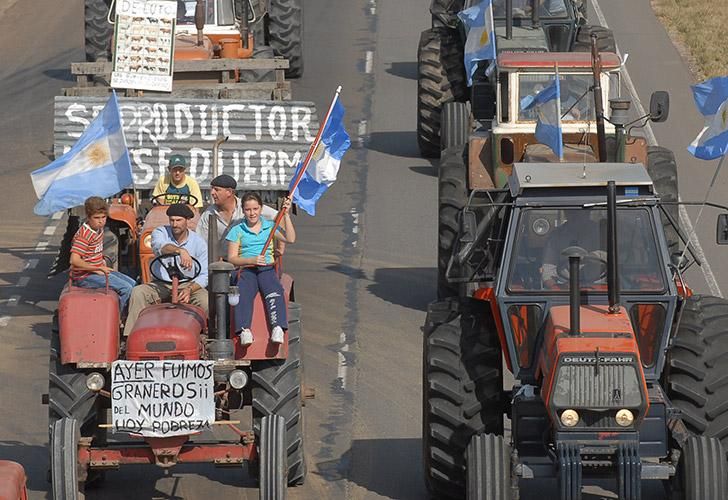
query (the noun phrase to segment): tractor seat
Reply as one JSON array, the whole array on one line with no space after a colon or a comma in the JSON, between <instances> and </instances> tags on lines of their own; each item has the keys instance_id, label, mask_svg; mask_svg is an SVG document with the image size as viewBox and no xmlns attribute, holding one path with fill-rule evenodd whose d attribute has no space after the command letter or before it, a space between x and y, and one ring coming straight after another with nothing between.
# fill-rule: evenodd
<instances>
[{"instance_id":1,"label":"tractor seat","mask_svg":"<svg viewBox=\"0 0 728 500\"><path fill-rule=\"evenodd\" d=\"M598 161L591 146L587 144L564 144L564 155L563 162L574 163L593 163ZM529 163L552 163L560 161L551 148L543 144L531 144L526 146L523 161Z\"/></svg>"}]
</instances>

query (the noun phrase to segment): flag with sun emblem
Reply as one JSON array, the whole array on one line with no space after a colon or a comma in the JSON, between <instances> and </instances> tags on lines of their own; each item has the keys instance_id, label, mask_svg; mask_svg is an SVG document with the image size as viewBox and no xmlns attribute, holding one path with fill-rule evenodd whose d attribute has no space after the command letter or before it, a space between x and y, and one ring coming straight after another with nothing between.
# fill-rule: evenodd
<instances>
[{"instance_id":1,"label":"flag with sun emblem","mask_svg":"<svg viewBox=\"0 0 728 500\"><path fill-rule=\"evenodd\" d=\"M485 0L473 6L458 13L458 17L463 23L465 27L467 35L464 50L464 60L468 81L468 85L472 85L472 78L477 68L479 61L492 61L496 59L496 42L494 29L492 3L491 0Z\"/></svg>"},{"instance_id":2,"label":"flag with sun emblem","mask_svg":"<svg viewBox=\"0 0 728 500\"><path fill-rule=\"evenodd\" d=\"M705 160L712 160L725 155L728 150L728 77L716 77L692 86L694 100L699 111L705 118L705 126L693 142L688 147L688 151L696 157Z\"/></svg>"},{"instance_id":3,"label":"flag with sun emblem","mask_svg":"<svg viewBox=\"0 0 728 500\"><path fill-rule=\"evenodd\" d=\"M350 138L343 125L344 108L338 99L338 92L322 127L323 129L319 141L312 153L307 166L293 192L293 200L296 204L310 215L315 216L316 203L336 179L342 158L350 146ZM304 162L300 162L289 186L289 190L294 187L294 183L299 177L300 169L303 168Z\"/></svg>"},{"instance_id":4,"label":"flag with sun emblem","mask_svg":"<svg viewBox=\"0 0 728 500\"><path fill-rule=\"evenodd\" d=\"M31 173L32 183L39 201L34 208L35 214L44 216L62 210L82 205L89 196L109 197L134 184L133 180L130 159L124 136L116 94L114 92L101 112L89 125L78 140L68 152L48 165Z\"/></svg>"},{"instance_id":5,"label":"flag with sun emblem","mask_svg":"<svg viewBox=\"0 0 728 500\"><path fill-rule=\"evenodd\" d=\"M560 98L560 79L557 67L556 73L552 82L536 94L523 97L520 102L521 110L526 111L532 108L536 110L538 116L535 131L535 137L537 141L550 147L561 161L563 158L563 134L560 109L561 109Z\"/></svg>"}]
</instances>

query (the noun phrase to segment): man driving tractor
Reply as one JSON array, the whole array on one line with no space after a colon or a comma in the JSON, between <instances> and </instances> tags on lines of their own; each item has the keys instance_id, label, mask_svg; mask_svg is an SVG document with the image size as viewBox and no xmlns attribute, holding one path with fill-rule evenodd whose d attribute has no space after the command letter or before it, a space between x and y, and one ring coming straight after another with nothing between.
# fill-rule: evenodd
<instances>
[{"instance_id":1,"label":"man driving tractor","mask_svg":"<svg viewBox=\"0 0 728 500\"><path fill-rule=\"evenodd\" d=\"M168 174L161 176L154 188L152 194L152 200L157 203L170 205L177 203L188 203L199 209L203 206L202 199L202 195L197 181L192 177L186 174L187 160L183 155L175 154L170 157L168 167Z\"/></svg>"}]
</instances>

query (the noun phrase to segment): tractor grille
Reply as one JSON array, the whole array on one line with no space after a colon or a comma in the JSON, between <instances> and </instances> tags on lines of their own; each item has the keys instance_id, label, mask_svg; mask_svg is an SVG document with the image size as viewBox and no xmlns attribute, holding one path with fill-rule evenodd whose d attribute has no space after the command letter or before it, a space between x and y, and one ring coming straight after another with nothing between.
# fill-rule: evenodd
<instances>
[{"instance_id":1,"label":"tractor grille","mask_svg":"<svg viewBox=\"0 0 728 500\"><path fill-rule=\"evenodd\" d=\"M560 361L554 386L552 401L555 408L632 408L641 406L643 402L637 369L634 363L615 363L602 361L597 365L594 355L565 357ZM615 357L601 358L609 360ZM579 360L574 363L569 360Z\"/></svg>"}]
</instances>

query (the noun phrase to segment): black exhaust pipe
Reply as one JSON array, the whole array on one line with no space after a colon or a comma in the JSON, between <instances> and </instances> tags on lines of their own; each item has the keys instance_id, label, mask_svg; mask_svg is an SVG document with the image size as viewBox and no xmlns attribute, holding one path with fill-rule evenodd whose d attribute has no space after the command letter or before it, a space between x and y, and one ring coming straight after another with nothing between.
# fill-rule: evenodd
<instances>
[{"instance_id":1,"label":"black exhaust pipe","mask_svg":"<svg viewBox=\"0 0 728 500\"><path fill-rule=\"evenodd\" d=\"M580 335L580 280L579 272L581 257L578 255L569 255L569 288L570 304L570 330L569 335Z\"/></svg>"},{"instance_id":2,"label":"black exhaust pipe","mask_svg":"<svg viewBox=\"0 0 728 500\"><path fill-rule=\"evenodd\" d=\"M609 181L607 185L607 244L608 248L607 255L607 276L609 307L610 313L615 313L619 311L619 296L618 263L617 225L616 186L615 181Z\"/></svg>"},{"instance_id":3,"label":"black exhaust pipe","mask_svg":"<svg viewBox=\"0 0 728 500\"><path fill-rule=\"evenodd\" d=\"M506 39L510 40L512 39L513 19L513 0L506 0Z\"/></svg>"},{"instance_id":4,"label":"black exhaust pipe","mask_svg":"<svg viewBox=\"0 0 728 500\"><path fill-rule=\"evenodd\" d=\"M532 28L536 28L540 26L540 18L539 7L540 1L538 0L533 0L532 3Z\"/></svg>"}]
</instances>

